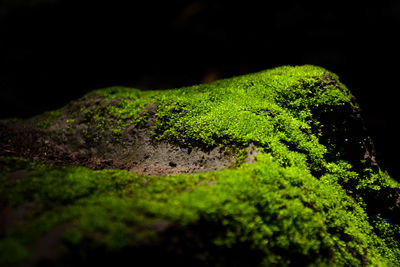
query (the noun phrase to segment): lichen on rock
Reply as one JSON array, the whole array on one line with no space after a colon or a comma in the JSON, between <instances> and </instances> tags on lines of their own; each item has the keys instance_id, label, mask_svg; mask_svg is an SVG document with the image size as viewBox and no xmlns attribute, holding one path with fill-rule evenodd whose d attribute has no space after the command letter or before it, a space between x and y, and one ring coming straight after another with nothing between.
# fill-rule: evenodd
<instances>
[{"instance_id":1,"label":"lichen on rock","mask_svg":"<svg viewBox=\"0 0 400 267\"><path fill-rule=\"evenodd\" d=\"M94 91L56 111L20 121L4 121L0 123L0 205L0 264L39 264L46 261L56 265L120 263L126 260L154 265L166 262L177 265L227 266L312 265L358 266L362 265L395 266L400 264L400 185L381 170L374 156L373 145L363 125L359 107L351 93L334 74L322 68L308 65L295 67L286 66L251 74L178 89L145 91L123 87L114 87Z\"/></svg>"}]
</instances>

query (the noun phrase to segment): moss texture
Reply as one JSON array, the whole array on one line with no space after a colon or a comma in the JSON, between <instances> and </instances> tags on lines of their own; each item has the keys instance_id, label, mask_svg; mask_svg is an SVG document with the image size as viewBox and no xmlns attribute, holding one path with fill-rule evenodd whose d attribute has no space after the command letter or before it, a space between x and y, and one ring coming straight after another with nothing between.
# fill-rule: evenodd
<instances>
[{"instance_id":1,"label":"moss texture","mask_svg":"<svg viewBox=\"0 0 400 267\"><path fill-rule=\"evenodd\" d=\"M154 142L162 140L184 147L200 147L207 150L220 146L240 151L251 144L257 147L259 153L254 164L239 164L233 168L215 172L164 176L144 176L121 170L105 170L95 171L82 167L45 165L14 157L0 157L0 201L4 210L12 211L20 216L8 216L8 225L0 235L0 264L36 263L33 256L45 243L43 236L59 234L57 245L51 248L54 255L46 259L54 264L74 264L118 262L128 259L134 263L143 261L151 265L166 261L178 265L221 266L290 266L398 266L400 262L400 227L388 207L379 207L373 203L384 191L400 189L400 184L382 172L368 153L370 144L367 136L363 134L357 116L359 109L350 92L338 79L336 75L320 67L310 66L292 67L286 66L274 69L206 84L164 91L142 91L130 88L116 87L95 91L83 97L92 101L75 108L76 112L55 113L38 125L49 128L57 119L68 120L68 127L77 127L76 113L83 114L93 131L97 142L101 142L105 133L110 132L117 138L129 127L142 127L148 118L147 105L156 104L156 121L153 133ZM31 207L28 212L17 212L27 206Z\"/></svg>"}]
</instances>

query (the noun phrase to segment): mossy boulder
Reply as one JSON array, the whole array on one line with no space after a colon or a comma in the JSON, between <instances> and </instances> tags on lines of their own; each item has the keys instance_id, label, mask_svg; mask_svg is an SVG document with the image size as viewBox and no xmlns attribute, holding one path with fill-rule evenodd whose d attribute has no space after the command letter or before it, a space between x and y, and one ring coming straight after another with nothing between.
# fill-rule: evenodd
<instances>
[{"instance_id":1,"label":"mossy boulder","mask_svg":"<svg viewBox=\"0 0 400 267\"><path fill-rule=\"evenodd\" d=\"M333 73L316 66L285 66L261 72L179 89L144 91L122 87L114 87L94 91L60 109L25 120L5 120L0 123L0 265L40 265L71 266L93 264L104 265L128 263L139 266L155 266L163 263L181 266L362 266L398 266L400 262L400 184L381 170L374 157L373 145L363 126L359 107L350 92Z\"/></svg>"}]
</instances>

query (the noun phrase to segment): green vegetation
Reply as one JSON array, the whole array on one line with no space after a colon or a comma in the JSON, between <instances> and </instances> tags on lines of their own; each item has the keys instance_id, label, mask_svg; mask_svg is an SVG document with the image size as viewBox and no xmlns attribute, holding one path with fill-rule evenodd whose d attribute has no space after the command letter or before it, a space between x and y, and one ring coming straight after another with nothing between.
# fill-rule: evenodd
<instances>
[{"instance_id":1,"label":"green vegetation","mask_svg":"<svg viewBox=\"0 0 400 267\"><path fill-rule=\"evenodd\" d=\"M311 66L283 67L206 84L171 90L143 92L135 89L116 87L96 91L84 97L87 101L78 108L82 119L68 117L70 128L86 120L100 139L107 130L119 137L130 126L143 128L151 113L150 104L156 106L154 140L164 140L186 147L202 147L206 150L220 145L242 153L234 168L208 173L151 177L120 170L93 171L82 167L60 167L35 163L16 158L2 157L0 163L4 168L0 170L0 203L5 203L9 209L17 209L28 203L35 206L20 222L7 228L0 240L0 264L24 262L35 248L36 241L60 225L66 226L59 244L59 258L64 259L72 255L79 261L88 258L95 251L121 256L120 252L145 247L180 257L191 255L191 261L216 266L229 266L234 263L246 266L292 265L301 266L398 266L400 262L400 226L383 210L371 208L370 198L386 190L400 187L399 183L380 171L376 170L357 153L365 148L365 138L351 135L349 128L353 121L330 120L330 114L348 114L358 110L348 89L338 81L337 76L322 68ZM240 164L244 159L243 149L253 143L259 150L255 164ZM347 152L349 142L356 149L356 157ZM24 170L22 177L15 178L19 170Z\"/></svg>"},{"instance_id":2,"label":"green vegetation","mask_svg":"<svg viewBox=\"0 0 400 267\"><path fill-rule=\"evenodd\" d=\"M136 127L143 127L148 118L148 110L145 109L145 106L150 103L151 96L154 95L154 91L144 92L136 89L123 87L112 87L95 91L87 95L83 98L84 102L79 109L79 113L83 114L77 124L86 122L89 127L85 135L88 139L96 142L97 143L101 142L105 133L111 132L117 142L124 130L131 126ZM74 105L71 109L75 109ZM79 116L77 113L75 116Z\"/></svg>"},{"instance_id":3,"label":"green vegetation","mask_svg":"<svg viewBox=\"0 0 400 267\"><path fill-rule=\"evenodd\" d=\"M61 114L61 110L56 110L54 111L46 112L45 115L47 115L45 119L37 122L37 126L41 128L46 129L58 118L59 118Z\"/></svg>"},{"instance_id":4,"label":"green vegetation","mask_svg":"<svg viewBox=\"0 0 400 267\"><path fill-rule=\"evenodd\" d=\"M60 224L68 223L69 227L63 236L62 246L78 245L82 240L96 242L99 247L104 247L109 251L157 240L157 230L147 226L164 219L170 225L179 226L183 230L200 229L197 247L203 258L207 259L211 253L228 249L237 249L245 245L244 253L259 255L255 263L287 265L294 262L319 265L356 266L363 265L388 266L398 263L400 252L396 238L399 229L380 217L375 224L377 230L382 232L375 233L362 206L351 198L335 179L335 171L328 173L319 179L315 178L306 170L296 167L281 167L270 154L260 154L256 164L249 165L245 164L238 168L205 174L158 177L147 177L123 171L113 170L94 171L81 167L58 167L35 164L12 158L1 159L6 166L18 166L5 171L11 172L22 168L30 172L20 180L10 180L4 173L1 177L1 200L8 202L10 207L18 207L26 203L42 203L40 210L27 215L27 221L8 230L0 245L8 248L0 258L4 262L24 259L33 242ZM183 241L176 235L174 245L179 246ZM216 261L223 264L223 253ZM207 229L207 225L215 226Z\"/></svg>"}]
</instances>

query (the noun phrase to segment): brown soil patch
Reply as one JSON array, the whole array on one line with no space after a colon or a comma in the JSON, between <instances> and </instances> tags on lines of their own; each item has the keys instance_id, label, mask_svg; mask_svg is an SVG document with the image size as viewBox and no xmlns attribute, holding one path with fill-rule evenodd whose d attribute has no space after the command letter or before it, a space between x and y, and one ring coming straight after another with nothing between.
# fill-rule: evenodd
<instances>
[{"instance_id":1,"label":"brown soil patch","mask_svg":"<svg viewBox=\"0 0 400 267\"><path fill-rule=\"evenodd\" d=\"M236 163L237 156L232 152L219 147L206 151L200 148L183 148L167 142L153 140L151 134L154 130L156 118L156 104L150 104L145 107L150 115L145 126L138 128L133 126L124 130L117 143L113 136L106 132L102 136L101 142L94 143L87 140L83 133L89 129L84 119L78 117L76 126L72 129L68 127L65 117L58 119L47 129L39 129L35 123L35 118L28 120L12 123L4 121L0 123L0 155L9 155L22 157L41 162L62 165L77 165L84 166L94 169L102 169L106 168L125 169L136 173L148 175L164 175L182 173L193 173L213 171L227 168ZM252 163L256 154L255 147L251 146L248 150L248 156L245 162ZM68 108L63 112L69 112Z\"/></svg>"}]
</instances>

